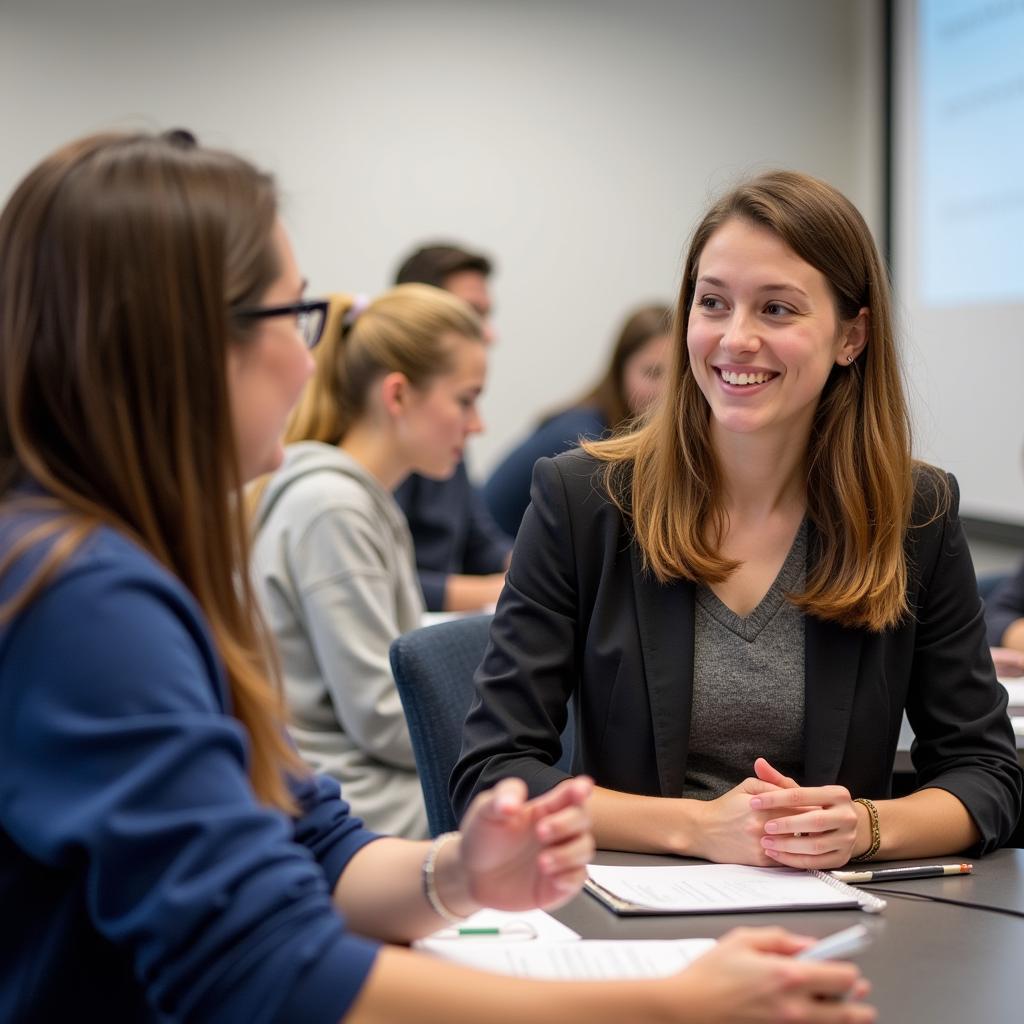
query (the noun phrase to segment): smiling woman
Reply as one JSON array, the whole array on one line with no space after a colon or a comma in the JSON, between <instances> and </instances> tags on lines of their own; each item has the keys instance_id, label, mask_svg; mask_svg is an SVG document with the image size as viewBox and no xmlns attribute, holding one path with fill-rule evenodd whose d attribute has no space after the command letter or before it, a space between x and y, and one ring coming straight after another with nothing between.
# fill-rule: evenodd
<instances>
[{"instance_id":1,"label":"smiling woman","mask_svg":"<svg viewBox=\"0 0 1024 1024\"><path fill-rule=\"evenodd\" d=\"M833 293L825 276L798 256L775 232L738 218L730 220L710 238L701 255L694 297L689 313L687 343L691 372L712 409L711 426L713 436L722 432L782 431L790 445L807 448L817 404L833 366L852 363L866 344L867 309L861 309L852 320L841 322Z\"/></svg>"},{"instance_id":2,"label":"smiling woman","mask_svg":"<svg viewBox=\"0 0 1024 1024\"><path fill-rule=\"evenodd\" d=\"M255 511L254 569L263 606L281 653L292 735L301 754L313 767L342 781L347 800L372 828L411 838L427 836L425 810L407 726L388 660L389 645L398 635L420 625L424 609L408 526L391 493L411 471L446 479L459 464L467 437L483 428L475 405L486 379L486 352L480 320L466 304L441 289L407 283L366 304L341 295L332 299L321 343L315 351L316 370L287 428L285 462L273 477L258 484L249 502ZM265 357L280 362L257 404L268 429L294 388L302 353L284 345Z\"/></svg>"},{"instance_id":3,"label":"smiling woman","mask_svg":"<svg viewBox=\"0 0 1024 1024\"><path fill-rule=\"evenodd\" d=\"M914 460L891 319L887 276L864 221L849 201L823 181L781 171L742 184L713 205L693 233L674 324L672 368L656 415L638 431L536 465L531 506L523 521L451 786L457 811L478 791L511 774L524 778L540 793L565 777L555 766L570 699L577 715L575 769L595 776L595 833L601 847L696 855L718 861L828 868L859 858L923 856L994 847L1007 839L1019 814L1022 782L1002 689L995 682L970 558L959 522L955 480ZM891 770L904 709L915 730L918 792L890 800Z\"/></svg>"}]
</instances>

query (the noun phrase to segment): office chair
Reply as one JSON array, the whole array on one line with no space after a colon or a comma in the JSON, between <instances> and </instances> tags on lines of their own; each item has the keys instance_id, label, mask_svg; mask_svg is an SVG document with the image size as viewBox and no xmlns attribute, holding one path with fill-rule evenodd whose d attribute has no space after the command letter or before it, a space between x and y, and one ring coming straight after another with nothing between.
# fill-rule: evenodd
<instances>
[{"instance_id":1,"label":"office chair","mask_svg":"<svg viewBox=\"0 0 1024 1024\"><path fill-rule=\"evenodd\" d=\"M484 657L492 615L479 615L448 621L414 630L396 639L390 647L390 662L407 720L424 797L431 836L459 828L448 795L449 776L461 750L463 725L474 695L473 676ZM570 712L568 725L562 735L562 756L558 765L568 772L573 748L574 720Z\"/></svg>"}]
</instances>

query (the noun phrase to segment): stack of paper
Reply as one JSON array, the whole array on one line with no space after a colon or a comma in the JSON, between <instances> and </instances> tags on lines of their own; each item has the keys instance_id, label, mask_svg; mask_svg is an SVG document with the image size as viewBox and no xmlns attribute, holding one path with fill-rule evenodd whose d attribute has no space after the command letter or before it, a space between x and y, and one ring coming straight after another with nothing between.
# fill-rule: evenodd
<instances>
[{"instance_id":1,"label":"stack of paper","mask_svg":"<svg viewBox=\"0 0 1024 1024\"><path fill-rule=\"evenodd\" d=\"M656 978L678 973L715 944L714 939L691 939L687 940L588 940L579 942L487 943L482 940L461 942L451 946L441 954L446 958L477 969L516 976L550 980L598 980ZM431 945L429 952L436 953L436 947Z\"/></svg>"},{"instance_id":2,"label":"stack of paper","mask_svg":"<svg viewBox=\"0 0 1024 1024\"><path fill-rule=\"evenodd\" d=\"M886 904L872 895L847 885L822 872L803 871L778 867L766 868L727 864L700 864L695 865L633 866L589 865L586 890L618 914L680 914L729 913L774 910L860 908L872 912L882 910Z\"/></svg>"},{"instance_id":3,"label":"stack of paper","mask_svg":"<svg viewBox=\"0 0 1024 1024\"><path fill-rule=\"evenodd\" d=\"M443 929L415 943L415 947L436 956L481 970L523 977L553 980L595 980L663 977L679 972L714 945L713 939L669 940L581 940L579 934L540 910L518 913L483 909L457 927Z\"/></svg>"},{"instance_id":4,"label":"stack of paper","mask_svg":"<svg viewBox=\"0 0 1024 1024\"><path fill-rule=\"evenodd\" d=\"M1009 703L1009 708L1024 708L1024 678L1007 678L1001 677L999 680L1008 693Z\"/></svg>"}]
</instances>

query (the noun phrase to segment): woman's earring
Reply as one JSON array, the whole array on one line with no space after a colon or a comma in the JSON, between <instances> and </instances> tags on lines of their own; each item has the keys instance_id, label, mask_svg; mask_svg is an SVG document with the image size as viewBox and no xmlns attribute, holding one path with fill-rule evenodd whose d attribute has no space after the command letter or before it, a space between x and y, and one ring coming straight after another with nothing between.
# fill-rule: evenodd
<instances>
[{"instance_id":1,"label":"woman's earring","mask_svg":"<svg viewBox=\"0 0 1024 1024\"><path fill-rule=\"evenodd\" d=\"M853 355L847 354L847 360L848 364L852 364L852 363L854 359Z\"/></svg>"}]
</instances>

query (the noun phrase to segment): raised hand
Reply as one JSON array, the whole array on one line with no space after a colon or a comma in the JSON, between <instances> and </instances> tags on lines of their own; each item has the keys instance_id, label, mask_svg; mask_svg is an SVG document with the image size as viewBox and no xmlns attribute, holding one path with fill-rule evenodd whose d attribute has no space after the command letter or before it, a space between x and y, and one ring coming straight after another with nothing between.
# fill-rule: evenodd
<instances>
[{"instance_id":1,"label":"raised hand","mask_svg":"<svg viewBox=\"0 0 1024 1024\"><path fill-rule=\"evenodd\" d=\"M586 803L594 784L587 776L567 780L534 800L526 800L526 785L519 779L506 779L473 801L463 820L459 855L470 895L481 905L510 910L521 910L536 907L551 908L566 902L579 891L586 876L586 866L595 849Z\"/></svg>"}]
</instances>

